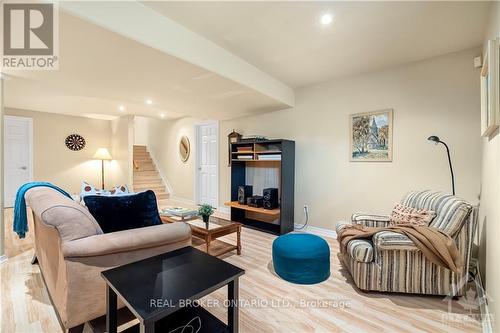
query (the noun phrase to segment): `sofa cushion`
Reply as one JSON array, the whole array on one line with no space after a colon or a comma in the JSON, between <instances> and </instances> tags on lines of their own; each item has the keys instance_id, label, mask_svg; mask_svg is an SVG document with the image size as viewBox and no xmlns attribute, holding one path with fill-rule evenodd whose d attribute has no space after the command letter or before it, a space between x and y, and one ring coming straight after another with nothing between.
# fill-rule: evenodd
<instances>
[{"instance_id":1,"label":"sofa cushion","mask_svg":"<svg viewBox=\"0 0 500 333\"><path fill-rule=\"evenodd\" d=\"M402 204L396 204L392 211L390 225L408 224L428 226L436 216L435 212L429 210L423 209L419 209L411 207L400 205Z\"/></svg>"},{"instance_id":2,"label":"sofa cushion","mask_svg":"<svg viewBox=\"0 0 500 333\"><path fill-rule=\"evenodd\" d=\"M384 250L398 250L415 251L419 250L410 238L405 235L390 231L382 231L377 233L372 237L373 243L377 249L381 251Z\"/></svg>"},{"instance_id":3,"label":"sofa cushion","mask_svg":"<svg viewBox=\"0 0 500 333\"><path fill-rule=\"evenodd\" d=\"M434 211L436 216L429 226L431 226L439 229L451 236L454 237L461 228L467 217L472 212L472 206L462 199L452 195L439 192L425 191L418 191L408 193L405 198L400 203L405 206L409 206L418 209L424 209Z\"/></svg>"},{"instance_id":4,"label":"sofa cushion","mask_svg":"<svg viewBox=\"0 0 500 333\"><path fill-rule=\"evenodd\" d=\"M102 234L103 232L98 223L85 207L55 190L47 187L37 187L29 190L25 195L26 201L35 215L46 224L56 228L59 233L60 237L63 242L99 234Z\"/></svg>"},{"instance_id":5,"label":"sofa cushion","mask_svg":"<svg viewBox=\"0 0 500 333\"><path fill-rule=\"evenodd\" d=\"M368 263L373 261L374 254L374 250L372 242L368 240L360 239L356 239L350 241L347 246L347 252L350 256L350 257L356 261L364 263Z\"/></svg>"},{"instance_id":6,"label":"sofa cushion","mask_svg":"<svg viewBox=\"0 0 500 333\"><path fill-rule=\"evenodd\" d=\"M97 188L94 186L86 182L82 182L81 189L80 197L83 198L86 196L93 195L107 196L120 195L128 195L132 193L129 189L127 185L120 185L116 186L109 190L104 190Z\"/></svg>"},{"instance_id":7,"label":"sofa cushion","mask_svg":"<svg viewBox=\"0 0 500 333\"><path fill-rule=\"evenodd\" d=\"M368 214L357 212L359 213L354 213L351 217L351 219L352 223L356 224L360 224L369 227L384 227L388 225L390 221L390 216L386 215L380 215Z\"/></svg>"},{"instance_id":8,"label":"sofa cushion","mask_svg":"<svg viewBox=\"0 0 500 333\"><path fill-rule=\"evenodd\" d=\"M118 185L120 186L115 186L114 188L110 190L110 195L127 195L132 193L129 190L127 185Z\"/></svg>"},{"instance_id":9,"label":"sofa cushion","mask_svg":"<svg viewBox=\"0 0 500 333\"><path fill-rule=\"evenodd\" d=\"M80 197L83 198L86 196L93 195L110 195L110 192L106 190L100 189L86 182L82 182L81 189Z\"/></svg>"},{"instance_id":10,"label":"sofa cushion","mask_svg":"<svg viewBox=\"0 0 500 333\"><path fill-rule=\"evenodd\" d=\"M84 196L84 202L90 212L98 222L104 233L119 231L162 224L159 214L155 195L153 191L149 190L148 191L126 196Z\"/></svg>"}]
</instances>

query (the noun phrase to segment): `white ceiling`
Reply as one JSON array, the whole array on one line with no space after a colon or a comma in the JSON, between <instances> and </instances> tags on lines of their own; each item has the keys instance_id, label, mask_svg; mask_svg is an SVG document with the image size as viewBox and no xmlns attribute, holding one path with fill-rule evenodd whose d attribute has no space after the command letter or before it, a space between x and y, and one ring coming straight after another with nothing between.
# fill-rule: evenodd
<instances>
[{"instance_id":1,"label":"white ceiling","mask_svg":"<svg viewBox=\"0 0 500 333\"><path fill-rule=\"evenodd\" d=\"M325 81L334 78L383 68L478 46L482 43L489 3L479 2L285 2L146 2L144 7L158 17L171 19L209 40L280 81L295 88ZM9 107L104 118L111 118L124 114L171 118L190 116L205 118L226 119L283 109L288 105L252 88L233 80L176 57L66 13L60 11L60 69L56 71L29 71L7 72L12 78L5 83L5 105ZM319 18L326 12L334 15L334 24L324 27L319 24ZM148 97L155 103L148 107L144 102ZM126 112L118 112L118 105L126 106Z\"/></svg>"},{"instance_id":2,"label":"white ceiling","mask_svg":"<svg viewBox=\"0 0 500 333\"><path fill-rule=\"evenodd\" d=\"M485 2L296 2L190 2L144 2L150 7L197 33L202 35L292 87L302 87L337 77L356 74L423 59L482 45L489 4ZM334 14L334 23L329 26L321 26L319 19L324 12Z\"/></svg>"},{"instance_id":3,"label":"white ceiling","mask_svg":"<svg viewBox=\"0 0 500 333\"><path fill-rule=\"evenodd\" d=\"M127 38L60 11L59 21L60 31L60 63L58 71L6 71L10 78L5 83L5 103L6 107L111 119L124 114L132 114L160 118L161 113L165 115L165 119L186 116L205 118L227 119L287 108L284 104L233 81ZM119 105L125 105L126 111L121 113L118 109ZM151 106L146 105L145 100L149 98L154 102Z\"/></svg>"}]
</instances>

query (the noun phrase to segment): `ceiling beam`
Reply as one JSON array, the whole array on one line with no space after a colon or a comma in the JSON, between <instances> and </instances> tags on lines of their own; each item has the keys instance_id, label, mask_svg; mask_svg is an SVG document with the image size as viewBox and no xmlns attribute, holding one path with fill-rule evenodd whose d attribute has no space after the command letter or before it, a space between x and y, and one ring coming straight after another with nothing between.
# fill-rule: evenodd
<instances>
[{"instance_id":1,"label":"ceiling beam","mask_svg":"<svg viewBox=\"0 0 500 333\"><path fill-rule=\"evenodd\" d=\"M287 105L293 107L295 103L294 90L278 80L205 38L189 30L183 26L148 7L136 1L113 2L77 1L60 1L58 7L71 14L121 35L205 69L221 76L239 83Z\"/></svg>"}]
</instances>

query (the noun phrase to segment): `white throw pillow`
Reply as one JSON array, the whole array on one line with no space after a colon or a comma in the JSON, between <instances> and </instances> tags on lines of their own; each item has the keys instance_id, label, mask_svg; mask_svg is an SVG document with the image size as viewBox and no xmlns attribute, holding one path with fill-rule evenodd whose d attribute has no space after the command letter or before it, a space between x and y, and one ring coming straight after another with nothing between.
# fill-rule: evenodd
<instances>
[{"instance_id":1,"label":"white throw pillow","mask_svg":"<svg viewBox=\"0 0 500 333\"><path fill-rule=\"evenodd\" d=\"M98 189L94 186L86 182L82 182L81 192L80 196L83 200L83 197L90 195L98 195L109 196L110 194L110 192L106 190Z\"/></svg>"},{"instance_id":2,"label":"white throw pillow","mask_svg":"<svg viewBox=\"0 0 500 333\"><path fill-rule=\"evenodd\" d=\"M117 195L131 194L131 193L128 188L127 185L118 185L120 186L116 186L111 190L110 191L110 196Z\"/></svg>"}]
</instances>

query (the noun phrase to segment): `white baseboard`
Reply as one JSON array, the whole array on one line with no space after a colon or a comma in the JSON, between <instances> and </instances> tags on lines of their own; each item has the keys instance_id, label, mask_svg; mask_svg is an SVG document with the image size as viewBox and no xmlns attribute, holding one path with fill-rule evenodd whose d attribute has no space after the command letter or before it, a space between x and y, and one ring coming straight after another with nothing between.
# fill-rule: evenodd
<instances>
[{"instance_id":1,"label":"white baseboard","mask_svg":"<svg viewBox=\"0 0 500 333\"><path fill-rule=\"evenodd\" d=\"M317 235L320 236L336 239L337 237L336 231L312 226L308 225L303 229L299 229L304 225L295 224L294 227L295 227L295 231L299 231ZM225 206L221 206L217 208L217 211L221 213L221 214L225 214L230 215L231 211L230 207Z\"/></svg>"},{"instance_id":2,"label":"white baseboard","mask_svg":"<svg viewBox=\"0 0 500 333\"><path fill-rule=\"evenodd\" d=\"M327 237L335 239L337 238L337 234L334 230L326 229L318 227L311 226L309 225L302 229L303 225L295 224L295 231L299 231L308 233L320 236Z\"/></svg>"},{"instance_id":3,"label":"white baseboard","mask_svg":"<svg viewBox=\"0 0 500 333\"><path fill-rule=\"evenodd\" d=\"M7 261L7 256L6 255L2 255L1 257L0 255L0 264L6 261Z\"/></svg>"}]
</instances>

